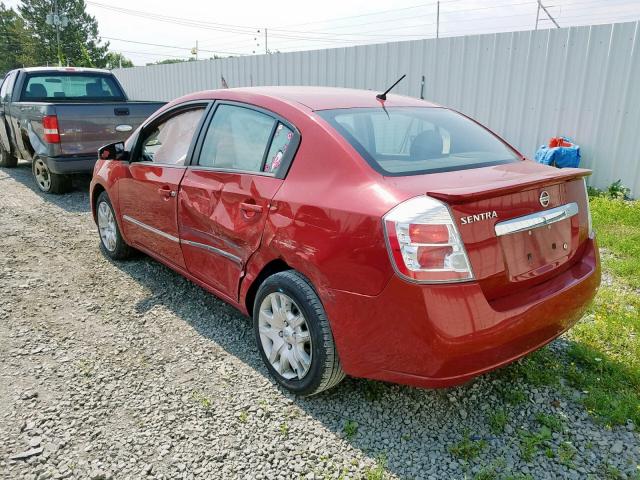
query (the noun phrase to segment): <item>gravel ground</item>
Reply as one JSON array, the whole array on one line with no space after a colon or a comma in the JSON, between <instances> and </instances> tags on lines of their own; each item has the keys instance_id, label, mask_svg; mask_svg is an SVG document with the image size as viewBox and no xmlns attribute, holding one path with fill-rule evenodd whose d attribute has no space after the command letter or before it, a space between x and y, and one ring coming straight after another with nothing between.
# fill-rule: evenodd
<instances>
[{"instance_id":1,"label":"gravel ground","mask_svg":"<svg viewBox=\"0 0 640 480\"><path fill-rule=\"evenodd\" d=\"M331 392L308 399L296 398L273 385L257 353L249 321L228 306L145 255L126 263L111 263L99 251L96 230L88 210L87 179L78 180L73 193L58 197L36 193L26 163L14 170L0 170L0 479L266 478L382 478L380 466L385 465L384 478L606 478L636 478L640 452L640 438L631 425L609 429L593 421L577 401L580 392L560 392L521 385L525 400L517 405L508 404L504 394L515 389L497 374L487 375L463 387L435 392L349 378ZM558 432L527 463L522 454L523 434L539 431L539 412L561 419L568 428ZM490 427L491 415L504 408L506 415L500 434ZM562 355L562 339L552 346Z\"/></svg>"}]
</instances>

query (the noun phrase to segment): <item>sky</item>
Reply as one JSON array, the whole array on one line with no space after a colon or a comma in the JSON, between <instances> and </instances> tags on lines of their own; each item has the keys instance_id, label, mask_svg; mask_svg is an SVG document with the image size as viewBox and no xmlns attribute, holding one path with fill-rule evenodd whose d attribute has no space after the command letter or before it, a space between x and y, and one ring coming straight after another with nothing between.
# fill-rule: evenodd
<instances>
[{"instance_id":1,"label":"sky","mask_svg":"<svg viewBox=\"0 0 640 480\"><path fill-rule=\"evenodd\" d=\"M97 18L101 37L110 43L110 49L122 53L138 66L168 58L190 58L197 42L199 59L217 56L265 54L265 28L267 35L266 48L271 52L333 48L361 44L431 38L437 35L437 1L413 0L352 0L290 1L240 0L223 1L186 0L172 1L146 0L86 0L88 12ZM439 30L440 37L534 29L536 22L537 0L441 0ZM640 20L640 0L542 0L543 4L561 27ZM556 28L550 19L541 10L539 28ZM6 4L16 6L20 0L8 0Z\"/></svg>"}]
</instances>

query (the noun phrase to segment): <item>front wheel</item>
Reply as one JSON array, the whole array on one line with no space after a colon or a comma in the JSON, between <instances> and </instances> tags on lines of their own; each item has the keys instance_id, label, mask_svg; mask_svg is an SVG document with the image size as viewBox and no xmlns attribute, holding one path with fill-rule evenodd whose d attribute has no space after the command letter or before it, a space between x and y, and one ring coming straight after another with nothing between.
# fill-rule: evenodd
<instances>
[{"instance_id":1,"label":"front wheel","mask_svg":"<svg viewBox=\"0 0 640 480\"><path fill-rule=\"evenodd\" d=\"M132 249L125 242L122 236L117 223L114 210L107 193L103 190L98 197L96 204L96 215L102 251L109 257L116 260L123 260L129 258L132 253Z\"/></svg>"},{"instance_id":2,"label":"front wheel","mask_svg":"<svg viewBox=\"0 0 640 480\"><path fill-rule=\"evenodd\" d=\"M52 173L45 162L41 158L37 157L33 160L32 167L32 173L38 187L42 192L47 193L60 194L65 193L71 189L71 179L67 175L63 175Z\"/></svg>"},{"instance_id":3,"label":"front wheel","mask_svg":"<svg viewBox=\"0 0 640 480\"><path fill-rule=\"evenodd\" d=\"M345 376L338 355L329 323L325 311L317 294L307 279L296 271L284 271L271 276L259 287L254 305L253 320L256 339L261 356L272 376L284 387L294 393L301 395L312 395L336 386Z\"/></svg>"}]
</instances>

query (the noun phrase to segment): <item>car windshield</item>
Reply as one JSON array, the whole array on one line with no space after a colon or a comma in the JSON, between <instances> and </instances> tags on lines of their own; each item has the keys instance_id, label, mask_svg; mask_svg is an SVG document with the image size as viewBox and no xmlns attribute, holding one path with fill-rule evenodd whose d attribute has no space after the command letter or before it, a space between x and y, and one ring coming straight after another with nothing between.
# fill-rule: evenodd
<instances>
[{"instance_id":1,"label":"car windshield","mask_svg":"<svg viewBox=\"0 0 640 480\"><path fill-rule=\"evenodd\" d=\"M328 110L316 112L326 120L378 171L386 175L408 175L467 169L514 162L519 159L516 153L491 132L462 115L447 109L430 107L391 107L386 109L380 108L357 108Z\"/></svg>"},{"instance_id":2,"label":"car windshield","mask_svg":"<svg viewBox=\"0 0 640 480\"><path fill-rule=\"evenodd\" d=\"M41 101L124 101L124 94L118 85L111 76L99 74L56 73L41 73L29 75L23 87L22 100Z\"/></svg>"}]
</instances>

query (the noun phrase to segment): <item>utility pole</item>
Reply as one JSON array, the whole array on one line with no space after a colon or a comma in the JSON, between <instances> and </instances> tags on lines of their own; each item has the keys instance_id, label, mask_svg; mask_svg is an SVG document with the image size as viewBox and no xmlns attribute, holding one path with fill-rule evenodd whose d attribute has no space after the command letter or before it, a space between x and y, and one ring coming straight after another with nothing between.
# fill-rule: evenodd
<instances>
[{"instance_id":1,"label":"utility pole","mask_svg":"<svg viewBox=\"0 0 640 480\"><path fill-rule=\"evenodd\" d=\"M55 26L56 30L57 51L58 61L58 66L62 66L62 54L60 42L60 27L65 28L68 26L68 17L65 15L60 15L58 8L58 0L53 0L53 12L46 15L46 22L48 25Z\"/></svg>"},{"instance_id":2,"label":"utility pole","mask_svg":"<svg viewBox=\"0 0 640 480\"><path fill-rule=\"evenodd\" d=\"M546 7L542 4L542 0L538 0L537 2L538 4L536 20L536 31L538 28L538 26L540 11L541 8L547 16L549 20L551 20L556 27L557 28L561 28L557 22L549 12Z\"/></svg>"},{"instance_id":3,"label":"utility pole","mask_svg":"<svg viewBox=\"0 0 640 480\"><path fill-rule=\"evenodd\" d=\"M436 27L437 29L436 34L436 38L439 38L439 32L440 14L440 1L437 1L437 16Z\"/></svg>"},{"instance_id":4,"label":"utility pole","mask_svg":"<svg viewBox=\"0 0 640 480\"><path fill-rule=\"evenodd\" d=\"M58 62L58 66L62 66L62 59L60 43L60 35L59 22L56 21L55 25L56 25L57 50ZM58 4L57 0L54 0L55 8L54 18L57 19L59 18L58 5Z\"/></svg>"},{"instance_id":5,"label":"utility pole","mask_svg":"<svg viewBox=\"0 0 640 480\"><path fill-rule=\"evenodd\" d=\"M268 41L267 34L267 30L266 26L264 30L265 42L265 54L268 54Z\"/></svg>"}]
</instances>

